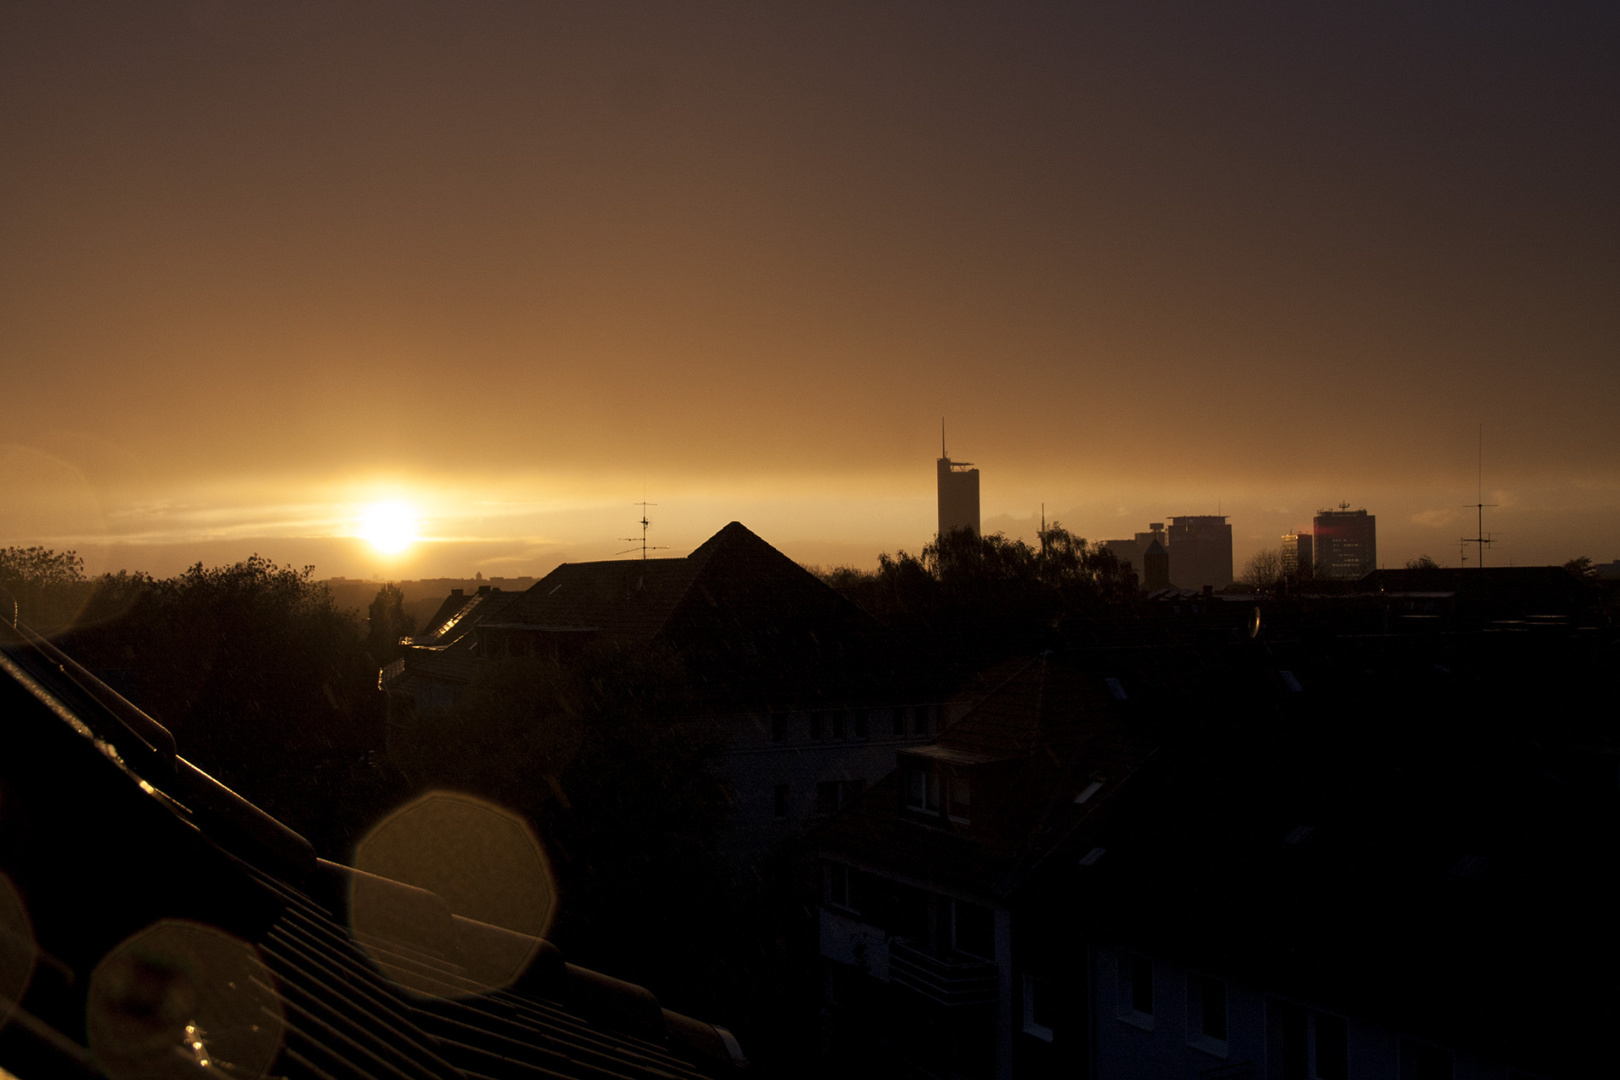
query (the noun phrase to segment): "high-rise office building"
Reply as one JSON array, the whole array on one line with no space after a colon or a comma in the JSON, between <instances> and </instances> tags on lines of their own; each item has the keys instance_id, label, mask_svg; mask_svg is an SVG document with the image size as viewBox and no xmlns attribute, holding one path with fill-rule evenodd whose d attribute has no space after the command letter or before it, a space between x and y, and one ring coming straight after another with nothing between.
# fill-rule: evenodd
<instances>
[{"instance_id":1,"label":"high-rise office building","mask_svg":"<svg viewBox=\"0 0 1620 1080\"><path fill-rule=\"evenodd\" d=\"M1376 569L1376 518L1364 509L1348 510L1348 503L1341 503L1339 508L1319 511L1313 523L1317 576L1337 580L1358 580Z\"/></svg>"},{"instance_id":2,"label":"high-rise office building","mask_svg":"<svg viewBox=\"0 0 1620 1080\"><path fill-rule=\"evenodd\" d=\"M953 531L968 529L976 536L980 535L980 471L968 462L953 462L946 453L942 426L942 457L937 461L938 483L938 535L942 537Z\"/></svg>"},{"instance_id":3,"label":"high-rise office building","mask_svg":"<svg viewBox=\"0 0 1620 1080\"><path fill-rule=\"evenodd\" d=\"M1281 561L1283 574L1291 578L1314 576L1315 564L1313 554L1313 538L1311 534L1294 531L1284 534L1281 538Z\"/></svg>"},{"instance_id":4,"label":"high-rise office building","mask_svg":"<svg viewBox=\"0 0 1620 1080\"><path fill-rule=\"evenodd\" d=\"M1234 581L1232 529L1224 515L1197 515L1171 518L1167 546L1170 559L1170 574L1175 586L1186 589L1198 589L1208 586L1218 590Z\"/></svg>"}]
</instances>

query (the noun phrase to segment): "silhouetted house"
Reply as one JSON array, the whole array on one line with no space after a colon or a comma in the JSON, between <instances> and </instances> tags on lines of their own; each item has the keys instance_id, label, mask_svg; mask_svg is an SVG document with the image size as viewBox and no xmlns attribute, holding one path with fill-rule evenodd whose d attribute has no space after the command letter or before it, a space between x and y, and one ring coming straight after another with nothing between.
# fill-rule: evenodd
<instances>
[{"instance_id":1,"label":"silhouetted house","mask_svg":"<svg viewBox=\"0 0 1620 1080\"><path fill-rule=\"evenodd\" d=\"M0 768L0 1071L9 1076L67 1078L203 1075L448 1080L481 1078L696 1077L728 1074L744 1064L734 1041L724 1030L663 1009L647 990L565 963L555 947L520 930L478 921L434 892L318 859L307 841L186 762L165 730L44 641L0 626L0 713L5 719ZM477 865L499 877L504 867Z\"/></svg>"},{"instance_id":2,"label":"silhouetted house","mask_svg":"<svg viewBox=\"0 0 1620 1080\"><path fill-rule=\"evenodd\" d=\"M1232 530L1224 516L1210 515L1171 517L1167 535L1167 547L1170 557L1170 574L1172 582L1181 588L1194 589L1212 588L1218 591L1233 582Z\"/></svg>"},{"instance_id":3,"label":"silhouetted house","mask_svg":"<svg viewBox=\"0 0 1620 1080\"><path fill-rule=\"evenodd\" d=\"M1365 509L1349 510L1346 503L1337 508L1318 511L1313 523L1317 576L1331 580L1358 580L1377 568L1376 547L1376 517L1367 513Z\"/></svg>"},{"instance_id":4,"label":"silhouetted house","mask_svg":"<svg viewBox=\"0 0 1620 1080\"><path fill-rule=\"evenodd\" d=\"M684 558L639 559L563 564L524 593L451 597L397 665L383 674L383 688L402 699L439 708L455 699L491 659L541 656L564 664L592 645L669 649L680 657L694 702L691 715L670 719L720 731L725 775L734 801L730 842L742 852L757 851L835 809L888 769L895 746L928 740L949 722L951 706L940 692L911 679L898 645L871 616L735 521ZM430 724L430 713L417 712L415 723Z\"/></svg>"},{"instance_id":5,"label":"silhouetted house","mask_svg":"<svg viewBox=\"0 0 1620 1080\"><path fill-rule=\"evenodd\" d=\"M1041 658L1022 664L931 746L901 750L891 775L815 834L823 859L824 886L820 938L827 969L827 1002L847 1047L887 1045L894 1060L882 1065L939 1077L1012 1076L1026 943L1018 938L1025 880L1082 820L1104 803L1151 751L1152 737L1120 725L1116 705L1130 694L1115 677L1094 677L1064 662Z\"/></svg>"},{"instance_id":6,"label":"silhouetted house","mask_svg":"<svg viewBox=\"0 0 1620 1080\"><path fill-rule=\"evenodd\" d=\"M1596 693L1610 710L1616 696L1611 638L1560 642L1537 635L1339 636L1327 633L1174 646L1087 648L1031 660L930 747L901 751L895 771L815 834L823 862L821 944L832 1033L841 1047L875 1057L874 1071L941 1077L1429 1077L1576 1076L1606 1056L1614 985L1587 990L1583 972L1609 970L1620 956L1604 883L1617 869L1614 713L1571 715L1571 705Z\"/></svg>"},{"instance_id":7,"label":"silhouetted house","mask_svg":"<svg viewBox=\"0 0 1620 1080\"><path fill-rule=\"evenodd\" d=\"M980 471L967 462L953 462L944 451L942 441L942 457L937 461L938 535L945 536L956 530L969 530L976 536L980 534Z\"/></svg>"}]
</instances>

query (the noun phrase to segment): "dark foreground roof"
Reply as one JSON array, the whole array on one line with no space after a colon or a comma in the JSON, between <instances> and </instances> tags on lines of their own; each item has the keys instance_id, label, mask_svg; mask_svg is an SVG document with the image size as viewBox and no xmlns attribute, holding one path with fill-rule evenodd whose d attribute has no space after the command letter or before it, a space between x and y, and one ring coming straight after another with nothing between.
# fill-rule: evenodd
<instances>
[{"instance_id":1,"label":"dark foreground roof","mask_svg":"<svg viewBox=\"0 0 1620 1080\"><path fill-rule=\"evenodd\" d=\"M567 963L547 941L456 915L437 894L317 859L307 842L185 761L168 732L45 642L8 626L0 629L0 706L5 742L0 757L0 1068L24 1080L47 1077L224 1075L326 1078L687 1077L725 1074L742 1065L741 1051L726 1031L664 1009L642 988ZM361 901L382 914L356 929Z\"/></svg>"}]
</instances>

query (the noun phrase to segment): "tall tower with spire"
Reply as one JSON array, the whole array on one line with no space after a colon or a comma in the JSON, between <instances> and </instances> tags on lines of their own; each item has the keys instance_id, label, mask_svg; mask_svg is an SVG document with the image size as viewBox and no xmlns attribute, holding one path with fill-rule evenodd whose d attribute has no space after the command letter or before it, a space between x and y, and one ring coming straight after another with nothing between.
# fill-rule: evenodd
<instances>
[{"instance_id":1,"label":"tall tower with spire","mask_svg":"<svg viewBox=\"0 0 1620 1080\"><path fill-rule=\"evenodd\" d=\"M941 429L941 456L937 463L938 489L938 535L942 537L953 531L968 529L976 536L980 535L980 471L969 462L952 462L946 449L944 422L942 418Z\"/></svg>"}]
</instances>

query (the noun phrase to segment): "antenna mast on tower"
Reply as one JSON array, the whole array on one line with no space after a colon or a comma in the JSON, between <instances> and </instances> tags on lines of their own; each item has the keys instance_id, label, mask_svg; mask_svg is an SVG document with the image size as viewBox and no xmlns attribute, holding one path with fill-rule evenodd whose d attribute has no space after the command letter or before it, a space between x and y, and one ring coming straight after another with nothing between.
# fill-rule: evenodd
<instances>
[{"instance_id":1,"label":"antenna mast on tower","mask_svg":"<svg viewBox=\"0 0 1620 1080\"><path fill-rule=\"evenodd\" d=\"M642 532L639 542L639 547L644 561L647 557L648 550L665 550L666 546L658 545L649 545L647 541L647 531L650 523L645 512L648 506L658 505L643 501L634 505L640 506L643 512L640 521ZM622 555L636 551L636 546L615 554ZM637 538L618 538L625 542L638 543Z\"/></svg>"}]
</instances>

